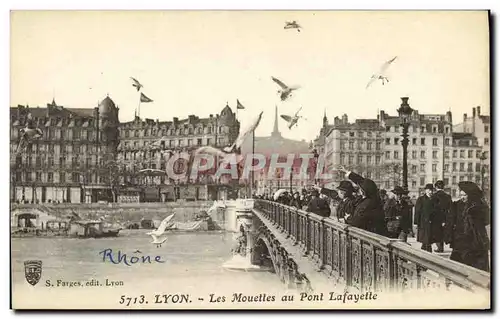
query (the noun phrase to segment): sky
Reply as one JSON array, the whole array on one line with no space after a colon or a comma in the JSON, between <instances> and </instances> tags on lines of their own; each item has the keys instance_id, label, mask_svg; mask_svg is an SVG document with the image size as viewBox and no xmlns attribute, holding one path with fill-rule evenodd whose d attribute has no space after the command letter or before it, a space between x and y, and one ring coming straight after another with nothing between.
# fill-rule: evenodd
<instances>
[{"instance_id":1,"label":"sky","mask_svg":"<svg viewBox=\"0 0 500 319\"><path fill-rule=\"evenodd\" d=\"M286 138L311 140L318 135L325 110L329 121L345 113L351 121L357 118L375 118L380 109L394 116L403 96L409 96L410 105L421 113L444 113L451 109L456 125L464 113L472 114L472 107L481 106L482 114L489 114L489 49L488 16L486 11L252 11L14 11L11 15L11 107L19 104L43 107L55 97L57 104L69 107L92 108L108 94L120 108L120 121L131 121L139 103L139 94L132 85L131 75L144 84L143 93L155 101L141 104L141 117L163 120L186 117L191 114L203 117L220 112L227 102L235 112L237 98L247 109L237 111L242 126L246 126L260 111L265 111L256 136L269 135L273 128L275 104L281 114L293 114L301 107L303 117L297 127L289 131L284 120L279 119L280 130ZM369 89L365 88L372 74L376 73L383 63L394 56L398 57L388 70L389 83L376 82ZM287 101L280 101L277 91L279 87L271 80L271 75L290 85L300 85L300 89ZM301 32L284 29L285 21L296 20L302 27Z\"/></svg>"}]
</instances>

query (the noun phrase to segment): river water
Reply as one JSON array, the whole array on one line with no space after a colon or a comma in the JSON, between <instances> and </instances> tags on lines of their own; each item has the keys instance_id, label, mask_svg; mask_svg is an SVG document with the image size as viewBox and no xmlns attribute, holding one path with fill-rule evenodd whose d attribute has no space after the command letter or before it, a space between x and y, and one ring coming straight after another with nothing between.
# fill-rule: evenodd
<instances>
[{"instance_id":1,"label":"river water","mask_svg":"<svg viewBox=\"0 0 500 319\"><path fill-rule=\"evenodd\" d=\"M204 302L208 302L210 293L236 292L247 293L270 292L270 291L283 292L285 288L276 275L269 272L256 272L232 271L222 268L223 263L231 259L231 249L234 244L233 234L222 232L170 233L167 241L159 249L151 243L151 237L145 234L147 230L122 230L118 238L88 239L48 238L12 238L12 283L15 303L17 298L25 303L28 298L33 306L41 299L50 304L53 298L68 298L69 302L75 302L74 298L78 298L78 305L83 304L81 298L88 300L90 306L94 305L99 299L108 305L118 302L121 294L140 294L144 293L157 294L168 294L181 293L190 294L193 299L202 298ZM103 255L98 253L106 249L111 249L115 252L120 251L129 255L150 256L153 262L156 255L160 256L164 263L138 263L131 266L103 262ZM43 264L41 281L35 286L29 285L25 279L24 264L25 260L41 260ZM87 283L94 279L105 285L106 280L123 284L123 286L103 287L87 287L79 288L63 286L62 281ZM89 300L95 300L93 305ZM48 279L51 285L47 284Z\"/></svg>"}]
</instances>

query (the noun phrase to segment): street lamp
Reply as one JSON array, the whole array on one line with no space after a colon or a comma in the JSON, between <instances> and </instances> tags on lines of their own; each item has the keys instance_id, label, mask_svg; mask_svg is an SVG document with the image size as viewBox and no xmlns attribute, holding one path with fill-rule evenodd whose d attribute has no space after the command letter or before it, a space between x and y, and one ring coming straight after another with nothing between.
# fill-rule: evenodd
<instances>
[{"instance_id":1,"label":"street lamp","mask_svg":"<svg viewBox=\"0 0 500 319\"><path fill-rule=\"evenodd\" d=\"M481 190L485 193L484 187L485 181L486 172L486 168L484 164L484 161L487 159L486 152L483 151L481 154L480 158L481 164Z\"/></svg>"},{"instance_id":2,"label":"street lamp","mask_svg":"<svg viewBox=\"0 0 500 319\"><path fill-rule=\"evenodd\" d=\"M409 144L408 135L408 128L410 123L410 119L412 114L414 110L413 110L408 103L408 97L401 97L402 102L400 107L397 111L402 122L401 125L403 128L403 134L401 135L403 138L402 142L403 150L403 186L402 186L405 191L408 191L408 171L407 154L408 142Z\"/></svg>"}]
</instances>

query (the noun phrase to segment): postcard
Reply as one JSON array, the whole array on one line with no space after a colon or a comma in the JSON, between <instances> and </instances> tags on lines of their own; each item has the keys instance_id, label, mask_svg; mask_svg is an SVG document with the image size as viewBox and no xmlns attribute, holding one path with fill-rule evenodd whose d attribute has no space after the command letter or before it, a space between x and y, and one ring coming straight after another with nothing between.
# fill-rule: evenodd
<instances>
[{"instance_id":1,"label":"postcard","mask_svg":"<svg viewBox=\"0 0 500 319\"><path fill-rule=\"evenodd\" d=\"M350 309L491 309L491 180L490 58L489 11L11 11L10 189L11 309L105 309L128 310L151 309Z\"/></svg>"}]
</instances>

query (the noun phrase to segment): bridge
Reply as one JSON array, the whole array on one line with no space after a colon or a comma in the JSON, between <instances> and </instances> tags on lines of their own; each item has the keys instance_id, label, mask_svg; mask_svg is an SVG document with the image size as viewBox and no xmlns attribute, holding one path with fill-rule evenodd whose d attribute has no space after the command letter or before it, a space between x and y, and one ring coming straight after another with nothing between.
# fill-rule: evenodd
<instances>
[{"instance_id":1,"label":"bridge","mask_svg":"<svg viewBox=\"0 0 500 319\"><path fill-rule=\"evenodd\" d=\"M435 289L453 292L458 291L475 294L489 294L491 274L413 247L398 239L392 239L288 206L274 202L257 199L236 205L236 231L242 227L247 235L247 251L249 262L253 265L258 265L262 254L269 255L276 273L284 284L289 288L305 291L316 291L324 289L361 293L387 291L398 293L408 291Z\"/></svg>"}]
</instances>

